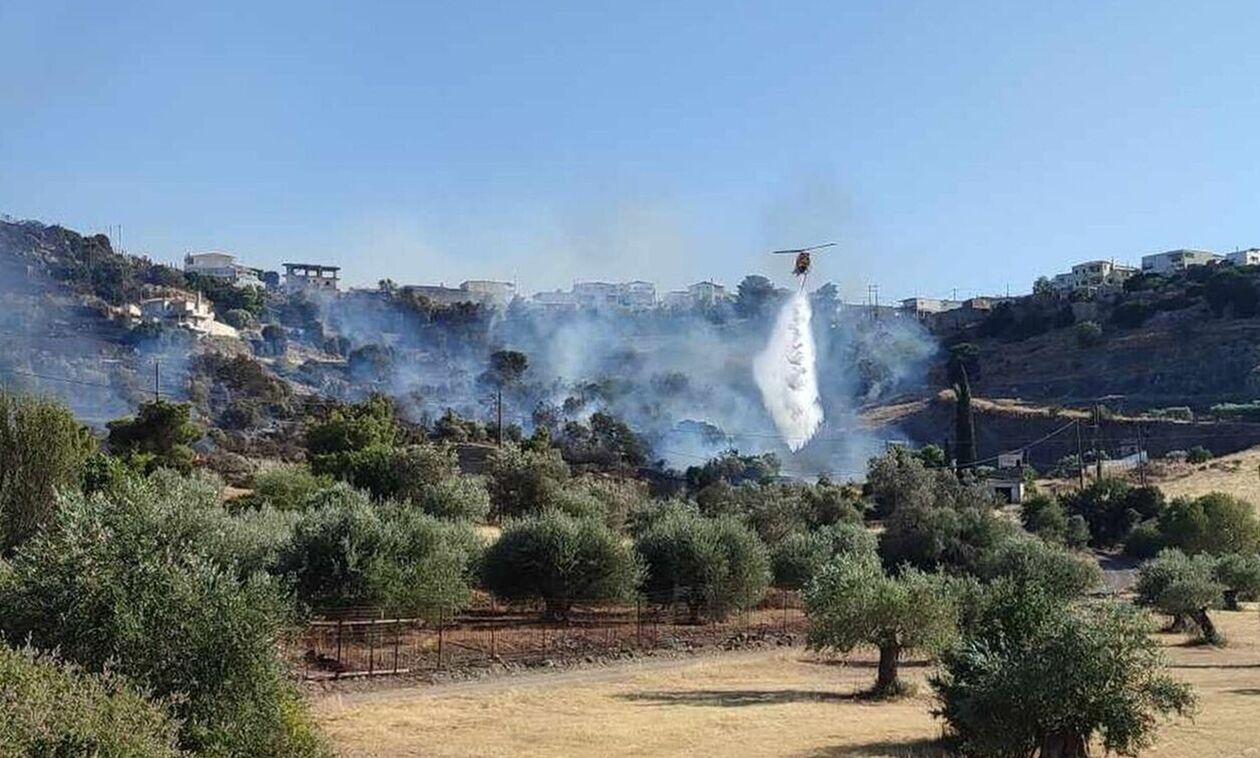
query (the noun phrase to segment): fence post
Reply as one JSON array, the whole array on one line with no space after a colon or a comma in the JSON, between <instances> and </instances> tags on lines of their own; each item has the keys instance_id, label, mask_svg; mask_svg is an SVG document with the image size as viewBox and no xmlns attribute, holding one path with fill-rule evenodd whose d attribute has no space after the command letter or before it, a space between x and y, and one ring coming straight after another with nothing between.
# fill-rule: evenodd
<instances>
[{"instance_id":1,"label":"fence post","mask_svg":"<svg viewBox=\"0 0 1260 758\"><path fill-rule=\"evenodd\" d=\"M336 647L337 670L334 676L339 677L343 668L342 661L342 620L338 618L336 629L337 640Z\"/></svg>"},{"instance_id":2,"label":"fence post","mask_svg":"<svg viewBox=\"0 0 1260 758\"><path fill-rule=\"evenodd\" d=\"M374 629L376 625L374 621L368 621L367 630L369 646L369 662L368 673L370 678L374 673L374 650L375 640Z\"/></svg>"},{"instance_id":3,"label":"fence post","mask_svg":"<svg viewBox=\"0 0 1260 758\"><path fill-rule=\"evenodd\" d=\"M642 641L642 599L637 597L636 600L636 645L641 650L643 646Z\"/></svg>"},{"instance_id":4,"label":"fence post","mask_svg":"<svg viewBox=\"0 0 1260 758\"><path fill-rule=\"evenodd\" d=\"M492 595L490 599L491 607L491 618L489 619L490 627L490 656L493 660L496 656L496 619L497 613L495 597Z\"/></svg>"},{"instance_id":5,"label":"fence post","mask_svg":"<svg viewBox=\"0 0 1260 758\"><path fill-rule=\"evenodd\" d=\"M396 619L395 624L395 635L393 655L393 673L396 674L398 673L399 648L401 632L402 620L400 619Z\"/></svg>"},{"instance_id":6,"label":"fence post","mask_svg":"<svg viewBox=\"0 0 1260 758\"><path fill-rule=\"evenodd\" d=\"M439 610L438 629L437 667L440 670L443 666L443 654L444 632L444 610Z\"/></svg>"},{"instance_id":7,"label":"fence post","mask_svg":"<svg viewBox=\"0 0 1260 758\"><path fill-rule=\"evenodd\" d=\"M782 593L782 631L786 633L788 624L788 593L785 589Z\"/></svg>"}]
</instances>

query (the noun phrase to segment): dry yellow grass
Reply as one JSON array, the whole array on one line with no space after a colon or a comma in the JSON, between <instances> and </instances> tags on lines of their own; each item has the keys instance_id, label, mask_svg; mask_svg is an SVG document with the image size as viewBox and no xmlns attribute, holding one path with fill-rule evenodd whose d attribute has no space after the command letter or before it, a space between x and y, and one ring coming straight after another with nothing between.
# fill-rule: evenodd
<instances>
[{"instance_id":1,"label":"dry yellow grass","mask_svg":"<svg viewBox=\"0 0 1260 758\"><path fill-rule=\"evenodd\" d=\"M1154 465L1152 482L1160 487L1169 498L1183 496L1195 497L1215 491L1227 493L1260 505L1260 448L1253 448L1218 458L1205 464L1197 465L1186 464Z\"/></svg>"},{"instance_id":2,"label":"dry yellow grass","mask_svg":"<svg viewBox=\"0 0 1260 758\"><path fill-rule=\"evenodd\" d=\"M925 667L910 667L906 673L921 686L918 696L892 703L868 703L853 697L874 679L869 659L846 665L834 665L796 648L773 651L631 665L613 669L543 674L427 689L399 690L322 698L315 703L315 712L342 753L353 756L529 756L730 755L753 756L901 756L938 755L931 741L940 736L941 725L931 717ZM1231 645L1223 650L1182 645L1183 637L1162 636L1176 676L1194 684L1202 699L1202 711L1193 722L1168 724L1150 755L1186 757L1260 755L1256 727L1260 720L1260 622L1254 611L1218 614Z\"/></svg>"}]
</instances>

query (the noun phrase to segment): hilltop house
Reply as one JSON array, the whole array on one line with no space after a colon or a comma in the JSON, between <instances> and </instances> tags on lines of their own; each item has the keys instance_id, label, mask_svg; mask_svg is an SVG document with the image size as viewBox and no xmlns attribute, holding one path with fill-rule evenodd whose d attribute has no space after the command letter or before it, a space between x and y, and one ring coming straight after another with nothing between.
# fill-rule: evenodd
<instances>
[{"instance_id":1,"label":"hilltop house","mask_svg":"<svg viewBox=\"0 0 1260 758\"><path fill-rule=\"evenodd\" d=\"M238 263L235 256L224 251L213 250L186 254L184 258L184 272L230 281L239 287L264 287L262 270L248 267Z\"/></svg>"},{"instance_id":2,"label":"hilltop house","mask_svg":"<svg viewBox=\"0 0 1260 758\"><path fill-rule=\"evenodd\" d=\"M199 334L227 337L238 337L237 329L218 321L208 302L204 300L200 292L195 293L180 292L171 296L151 298L141 301L137 310L128 309L129 313L138 314L138 318L144 322L157 323L176 328L183 328Z\"/></svg>"},{"instance_id":3,"label":"hilltop house","mask_svg":"<svg viewBox=\"0 0 1260 758\"><path fill-rule=\"evenodd\" d=\"M1142 273L1167 274L1183 270L1190 267L1214 264L1222 261L1224 257L1211 251L1188 249L1178 249L1160 253L1142 256Z\"/></svg>"},{"instance_id":4,"label":"hilltop house","mask_svg":"<svg viewBox=\"0 0 1260 758\"><path fill-rule=\"evenodd\" d=\"M336 292L339 287L339 275L340 267L319 264L301 263L284 263L285 272L284 277L285 289L290 292L304 292L308 291L327 292Z\"/></svg>"},{"instance_id":5,"label":"hilltop house","mask_svg":"<svg viewBox=\"0 0 1260 758\"><path fill-rule=\"evenodd\" d=\"M1102 288L1120 286L1126 280L1140 272L1137 267L1116 263L1111 260L1094 260L1073 265L1069 272L1055 275L1050 281L1051 286L1056 292L1066 293L1078 291L1094 292Z\"/></svg>"}]
</instances>

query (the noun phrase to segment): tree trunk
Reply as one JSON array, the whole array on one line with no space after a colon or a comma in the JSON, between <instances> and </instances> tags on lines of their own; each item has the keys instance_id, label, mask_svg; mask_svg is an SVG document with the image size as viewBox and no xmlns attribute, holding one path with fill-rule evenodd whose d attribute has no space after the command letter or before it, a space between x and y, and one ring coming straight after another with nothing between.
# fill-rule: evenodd
<instances>
[{"instance_id":1,"label":"tree trunk","mask_svg":"<svg viewBox=\"0 0 1260 758\"><path fill-rule=\"evenodd\" d=\"M1070 732L1056 732L1043 738L1039 751L1039 758L1085 758L1089 755L1088 746L1083 735Z\"/></svg>"},{"instance_id":2,"label":"tree trunk","mask_svg":"<svg viewBox=\"0 0 1260 758\"><path fill-rule=\"evenodd\" d=\"M1240 609L1238 601L1238 591L1235 589L1226 589L1223 594L1224 606L1225 610L1236 611Z\"/></svg>"},{"instance_id":3,"label":"tree trunk","mask_svg":"<svg viewBox=\"0 0 1260 758\"><path fill-rule=\"evenodd\" d=\"M1214 645L1220 643L1220 637L1213 623L1209 617L1206 608L1202 608L1193 613L1193 619L1200 629L1204 640Z\"/></svg>"},{"instance_id":4,"label":"tree trunk","mask_svg":"<svg viewBox=\"0 0 1260 758\"><path fill-rule=\"evenodd\" d=\"M1189 624L1185 614L1173 614L1171 621L1166 631L1174 633L1186 633L1189 629Z\"/></svg>"},{"instance_id":5,"label":"tree trunk","mask_svg":"<svg viewBox=\"0 0 1260 758\"><path fill-rule=\"evenodd\" d=\"M884 644L879 647L878 673L873 692L876 696L884 697L897 694L899 689L898 670L898 665L901 649L898 644Z\"/></svg>"}]
</instances>

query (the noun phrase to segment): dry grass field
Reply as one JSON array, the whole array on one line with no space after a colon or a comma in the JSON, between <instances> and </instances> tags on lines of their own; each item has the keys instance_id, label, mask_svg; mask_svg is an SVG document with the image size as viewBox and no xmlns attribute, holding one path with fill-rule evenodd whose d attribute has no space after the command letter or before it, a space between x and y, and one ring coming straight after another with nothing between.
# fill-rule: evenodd
<instances>
[{"instance_id":1,"label":"dry grass field","mask_svg":"<svg viewBox=\"0 0 1260 758\"><path fill-rule=\"evenodd\" d=\"M1152 482L1161 488L1169 498L1184 496L1196 497L1215 491L1228 493L1249 501L1260 507L1260 448L1253 448L1221 457L1202 465L1154 463Z\"/></svg>"},{"instance_id":2,"label":"dry grass field","mask_svg":"<svg viewBox=\"0 0 1260 758\"><path fill-rule=\"evenodd\" d=\"M846 665L820 659L797 648L675 661L649 661L605 669L529 674L519 677L434 687L324 696L315 702L315 711L342 754L354 756L580 756L681 755L800 756L938 756L934 743L942 728L930 714L931 701L924 666L911 666L906 673L921 684L918 696L891 703L870 703L854 697L874 679L870 658L860 657ZM1146 755L1191 757L1260 755L1260 617L1253 608L1245 612L1217 614L1230 645L1223 649L1187 646L1181 636L1163 635L1174 675L1195 685L1203 707L1195 720L1170 724L1162 730L1159 743Z\"/></svg>"}]
</instances>

